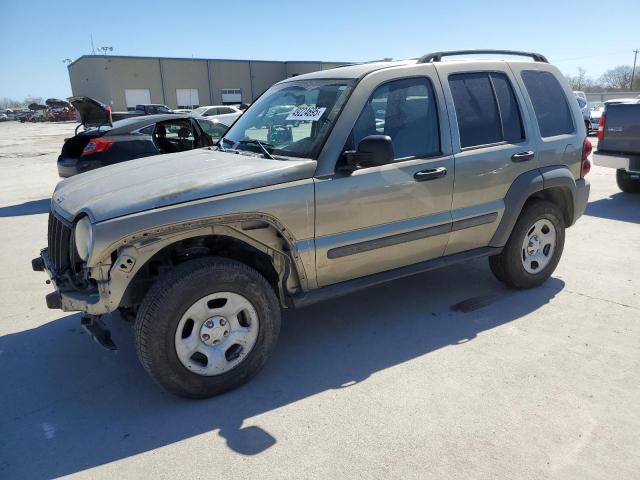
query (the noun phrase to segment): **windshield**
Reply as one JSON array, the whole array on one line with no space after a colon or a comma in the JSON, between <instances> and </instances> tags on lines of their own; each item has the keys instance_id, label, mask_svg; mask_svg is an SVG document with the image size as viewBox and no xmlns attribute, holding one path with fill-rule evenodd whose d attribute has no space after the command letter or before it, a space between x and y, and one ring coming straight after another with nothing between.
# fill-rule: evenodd
<instances>
[{"instance_id":1,"label":"windshield","mask_svg":"<svg viewBox=\"0 0 640 480\"><path fill-rule=\"evenodd\" d=\"M191 114L194 115L202 115L205 111L209 109L209 107L205 107L200 107L191 111Z\"/></svg>"},{"instance_id":2,"label":"windshield","mask_svg":"<svg viewBox=\"0 0 640 480\"><path fill-rule=\"evenodd\" d=\"M204 132L215 142L217 141L225 134L229 127L223 123L216 121L211 121L207 119L203 118L195 119Z\"/></svg>"},{"instance_id":3,"label":"windshield","mask_svg":"<svg viewBox=\"0 0 640 480\"><path fill-rule=\"evenodd\" d=\"M262 146L274 155L308 158L316 158L352 88L353 80L302 80L289 82L274 86L253 103L237 121L224 137L222 143L222 148L262 152Z\"/></svg>"}]
</instances>

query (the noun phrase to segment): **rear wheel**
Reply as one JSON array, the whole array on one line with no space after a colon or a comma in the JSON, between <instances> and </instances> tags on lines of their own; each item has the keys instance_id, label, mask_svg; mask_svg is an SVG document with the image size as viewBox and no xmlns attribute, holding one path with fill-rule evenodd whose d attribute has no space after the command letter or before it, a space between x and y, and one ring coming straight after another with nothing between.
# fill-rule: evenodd
<instances>
[{"instance_id":1,"label":"rear wheel","mask_svg":"<svg viewBox=\"0 0 640 480\"><path fill-rule=\"evenodd\" d=\"M631 178L630 174L626 171L622 169L618 169L616 172L616 178L617 184L621 191L628 193L640 193L640 179Z\"/></svg>"},{"instance_id":2,"label":"rear wheel","mask_svg":"<svg viewBox=\"0 0 640 480\"><path fill-rule=\"evenodd\" d=\"M162 387L177 395L194 398L207 398L240 386L258 372L274 350L280 327L280 308L273 289L257 271L240 262L219 258L208 258L185 262L165 277L157 281L144 299L137 316L135 334L138 357L146 370Z\"/></svg>"},{"instance_id":3,"label":"rear wheel","mask_svg":"<svg viewBox=\"0 0 640 480\"><path fill-rule=\"evenodd\" d=\"M490 267L496 278L511 287L521 289L536 287L548 279L555 269L561 257L564 245L565 231L562 213L556 205L550 202L541 200L535 200L528 203L523 210L503 250L500 254L489 258Z\"/></svg>"}]
</instances>

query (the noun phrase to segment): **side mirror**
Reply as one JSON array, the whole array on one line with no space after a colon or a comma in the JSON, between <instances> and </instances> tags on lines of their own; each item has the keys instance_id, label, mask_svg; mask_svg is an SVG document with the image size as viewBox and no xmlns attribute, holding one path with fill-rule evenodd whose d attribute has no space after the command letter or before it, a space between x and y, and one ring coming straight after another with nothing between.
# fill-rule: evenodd
<instances>
[{"instance_id":1,"label":"side mirror","mask_svg":"<svg viewBox=\"0 0 640 480\"><path fill-rule=\"evenodd\" d=\"M360 141L356 151L345 151L343 155L345 160L345 164L342 169L344 171L352 172L358 168L384 165L392 162L395 158L392 140L388 135L369 135Z\"/></svg>"}]
</instances>

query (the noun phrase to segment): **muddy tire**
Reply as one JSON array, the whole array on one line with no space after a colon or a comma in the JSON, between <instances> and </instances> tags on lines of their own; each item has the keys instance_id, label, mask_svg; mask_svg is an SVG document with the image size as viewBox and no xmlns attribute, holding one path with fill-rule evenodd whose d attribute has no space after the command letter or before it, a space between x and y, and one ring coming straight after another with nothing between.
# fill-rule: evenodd
<instances>
[{"instance_id":1,"label":"muddy tire","mask_svg":"<svg viewBox=\"0 0 640 480\"><path fill-rule=\"evenodd\" d=\"M274 350L280 329L280 307L272 286L257 271L242 263L227 259L212 257L185 262L157 281L147 294L139 310L135 325L135 338L137 354L144 368L155 381L171 393L190 398L208 398L235 388L245 383L261 369Z\"/></svg>"},{"instance_id":2,"label":"muddy tire","mask_svg":"<svg viewBox=\"0 0 640 480\"><path fill-rule=\"evenodd\" d=\"M558 264L564 247L565 233L564 221L562 213L556 205L550 202L541 200L534 200L526 204L502 252L495 256L489 257L490 268L496 278L510 287L518 289L526 289L538 286L548 279L554 271Z\"/></svg>"}]
</instances>

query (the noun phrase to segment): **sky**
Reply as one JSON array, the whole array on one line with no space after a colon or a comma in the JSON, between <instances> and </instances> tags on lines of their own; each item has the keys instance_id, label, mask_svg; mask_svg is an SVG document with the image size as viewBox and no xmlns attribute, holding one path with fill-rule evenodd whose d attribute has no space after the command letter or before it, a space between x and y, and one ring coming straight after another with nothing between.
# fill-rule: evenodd
<instances>
[{"instance_id":1,"label":"sky","mask_svg":"<svg viewBox=\"0 0 640 480\"><path fill-rule=\"evenodd\" d=\"M640 0L620 0L612 4L605 1L484 1L372 0L367 2L323 0L269 1L237 0L232 2L191 0L181 1L113 0L99 2L52 0L0 0L0 96L22 100L28 95L39 97L68 97L71 93L68 74L63 59L75 59L91 52L91 36L95 46L113 46L113 55L219 58L269 60L314 60L356 62L384 58L414 58L433 51L458 49L485 48L536 51L543 54L565 74L575 74L580 65L594 78L616 65L633 64L633 50L640 47Z\"/></svg>"}]
</instances>

